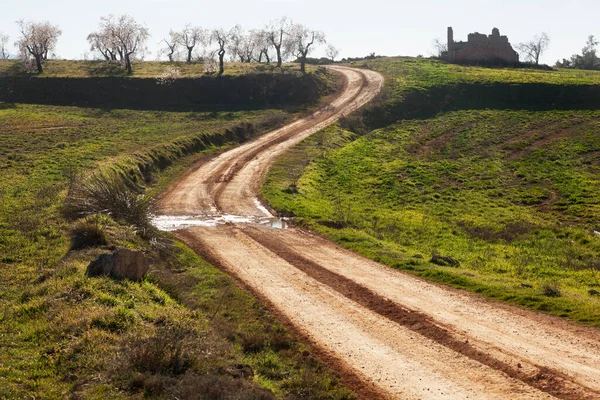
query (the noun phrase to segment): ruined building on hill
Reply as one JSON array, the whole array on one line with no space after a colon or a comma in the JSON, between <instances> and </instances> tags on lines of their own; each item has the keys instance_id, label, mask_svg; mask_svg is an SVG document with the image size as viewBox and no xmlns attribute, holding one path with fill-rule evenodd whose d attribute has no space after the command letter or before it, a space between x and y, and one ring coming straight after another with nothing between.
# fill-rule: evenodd
<instances>
[{"instance_id":1,"label":"ruined building on hill","mask_svg":"<svg viewBox=\"0 0 600 400\"><path fill-rule=\"evenodd\" d=\"M512 47L508 40L507 36L501 36L498 28L494 28L491 35L476 33L469 34L467 42L454 42L453 28L448 27L448 46L447 53L443 54L444 58L453 63L488 63L517 64L519 61L519 55Z\"/></svg>"}]
</instances>

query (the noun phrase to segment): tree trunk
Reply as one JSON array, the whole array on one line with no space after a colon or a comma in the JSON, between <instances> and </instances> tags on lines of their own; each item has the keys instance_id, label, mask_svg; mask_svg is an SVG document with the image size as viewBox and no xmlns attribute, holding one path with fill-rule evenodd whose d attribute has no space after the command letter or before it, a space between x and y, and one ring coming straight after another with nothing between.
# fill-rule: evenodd
<instances>
[{"instance_id":1,"label":"tree trunk","mask_svg":"<svg viewBox=\"0 0 600 400\"><path fill-rule=\"evenodd\" d=\"M275 46L275 47L277 54L277 67L280 68L282 67L281 49L281 45L277 46Z\"/></svg>"},{"instance_id":2,"label":"tree trunk","mask_svg":"<svg viewBox=\"0 0 600 400\"><path fill-rule=\"evenodd\" d=\"M308 53L308 50L305 54L304 51L301 55L300 59L301 69L302 74L306 74L306 61Z\"/></svg>"},{"instance_id":3,"label":"tree trunk","mask_svg":"<svg viewBox=\"0 0 600 400\"><path fill-rule=\"evenodd\" d=\"M219 54L219 76L221 76L224 72L224 60L225 52L224 50L220 50L218 54Z\"/></svg>"},{"instance_id":4,"label":"tree trunk","mask_svg":"<svg viewBox=\"0 0 600 400\"><path fill-rule=\"evenodd\" d=\"M132 73L132 67L130 58L129 54L125 54L125 61L127 72L130 76Z\"/></svg>"},{"instance_id":5,"label":"tree trunk","mask_svg":"<svg viewBox=\"0 0 600 400\"><path fill-rule=\"evenodd\" d=\"M186 46L188 51L187 62L190 63L192 62L192 52L194 47L193 46L191 47Z\"/></svg>"},{"instance_id":6,"label":"tree trunk","mask_svg":"<svg viewBox=\"0 0 600 400\"><path fill-rule=\"evenodd\" d=\"M43 73L43 69L41 56L37 56L35 57L36 65L39 74Z\"/></svg>"}]
</instances>

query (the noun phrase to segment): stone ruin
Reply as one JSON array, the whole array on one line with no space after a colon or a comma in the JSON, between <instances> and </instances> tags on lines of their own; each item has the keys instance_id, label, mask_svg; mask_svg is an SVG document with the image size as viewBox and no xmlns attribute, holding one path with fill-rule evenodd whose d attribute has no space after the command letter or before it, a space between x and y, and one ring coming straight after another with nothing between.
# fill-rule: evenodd
<instances>
[{"instance_id":1,"label":"stone ruin","mask_svg":"<svg viewBox=\"0 0 600 400\"><path fill-rule=\"evenodd\" d=\"M468 42L454 42L453 27L448 27L448 48L447 53L443 55L449 62L456 63L490 63L517 64L519 61L519 55L512 47L508 40L507 36L501 36L498 28L494 28L491 35L476 33L468 34Z\"/></svg>"}]
</instances>

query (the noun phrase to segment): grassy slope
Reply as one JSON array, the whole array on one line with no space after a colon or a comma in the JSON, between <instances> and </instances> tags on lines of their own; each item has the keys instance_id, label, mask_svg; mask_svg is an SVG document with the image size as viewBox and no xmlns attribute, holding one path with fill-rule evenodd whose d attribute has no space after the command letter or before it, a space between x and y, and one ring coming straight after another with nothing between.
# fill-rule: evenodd
<instances>
[{"instance_id":1,"label":"grassy slope","mask_svg":"<svg viewBox=\"0 0 600 400\"><path fill-rule=\"evenodd\" d=\"M50 60L44 65L44 73L40 75L34 74L35 77L70 77L75 78L98 77L127 76L125 69L118 62L90 61ZM133 62L133 78L154 78L159 77L169 69L177 69L180 73L180 77L190 78L199 77L205 75L205 65L200 62L196 63L149 61ZM235 75L253 73L262 73L275 71L274 65L238 63L226 63L225 70L225 75ZM19 62L15 60L0 60L0 77L7 76L22 76L27 75L23 70ZM297 72L300 67L293 64L288 64L284 66L284 72ZM311 66L307 66L309 73L317 68Z\"/></svg>"},{"instance_id":2,"label":"grassy slope","mask_svg":"<svg viewBox=\"0 0 600 400\"><path fill-rule=\"evenodd\" d=\"M600 84L600 72L579 70L561 69L551 71L528 69L496 68L498 69L448 64L436 60L408 58L384 58L353 63L355 66L364 67L376 70L384 74L386 78L386 92L397 99L401 99L403 94L411 90L427 90L428 88L463 83L489 84L498 83L520 84L533 83L542 83L560 85L579 85Z\"/></svg>"},{"instance_id":3,"label":"grassy slope","mask_svg":"<svg viewBox=\"0 0 600 400\"><path fill-rule=\"evenodd\" d=\"M588 291L600 285L600 236L593 231L600 231L600 135L600 111L543 111L463 110L440 115L432 119L404 121L373 132L360 138L336 125L307 140L279 160L269 175L263 194L274 207L299 216L303 222L341 244L376 260L436 281L485 294L489 297L575 319L584 323L600 326L600 298L589 296ZM441 82L458 79L490 81L494 79L523 81L540 80L563 84L596 82L599 75L560 71L555 73L524 70L496 70L451 66L427 60L383 60L369 65L387 74L388 101L401 101L400 82L415 82L411 88L430 86L432 73ZM439 266L428 262L433 251L461 261L461 268ZM550 297L555 287L561 291L561 297ZM307 160L314 160L302 175ZM521 283L531 284L533 288L522 287Z\"/></svg>"},{"instance_id":4,"label":"grassy slope","mask_svg":"<svg viewBox=\"0 0 600 400\"><path fill-rule=\"evenodd\" d=\"M351 394L337 383L336 379L309 356L304 347L289 336L255 299L237 288L231 279L181 245L177 245L171 256L160 256L131 229L102 215L71 224L62 217L60 210L68 179L74 170L82 171L132 163L131 154L154 150L169 151L171 144L199 136L211 137L241 122L280 123L293 116L281 110L218 113L192 112L181 113L120 110L111 111L70 107L0 104L0 217L0 308L0 398L62 398L74 395L89 398L120 398L145 395L183 396L188 391L217 395L217 391L245 393L246 398L272 398L244 380L230 378L240 374L237 365L249 365L254 372L253 382L270 389L278 396L307 393L314 398L351 398ZM107 237L109 245L145 249L157 259L150 278L141 284L85 278L85 268L94 257L107 251L106 247L70 251L69 231L79 224L93 224ZM165 187L197 160L201 155L189 156L154 176L154 193Z\"/></svg>"}]
</instances>

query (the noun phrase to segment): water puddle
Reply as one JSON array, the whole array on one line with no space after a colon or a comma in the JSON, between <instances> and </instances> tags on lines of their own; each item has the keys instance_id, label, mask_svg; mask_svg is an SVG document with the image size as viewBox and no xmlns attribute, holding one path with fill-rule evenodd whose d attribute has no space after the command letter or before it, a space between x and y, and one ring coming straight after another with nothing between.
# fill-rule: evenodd
<instances>
[{"instance_id":1,"label":"water puddle","mask_svg":"<svg viewBox=\"0 0 600 400\"><path fill-rule=\"evenodd\" d=\"M263 206L258 198L252 199L257 209L263 215L247 216L240 216L229 214L219 214L215 212L216 208L212 213L193 216L152 216L152 224L162 231L174 231L194 227L214 227L229 224L256 224L276 229L287 229L290 225L291 218L282 218L274 216L267 208Z\"/></svg>"},{"instance_id":2,"label":"water puddle","mask_svg":"<svg viewBox=\"0 0 600 400\"><path fill-rule=\"evenodd\" d=\"M174 231L194 227L214 227L229 224L257 224L276 229L287 229L290 224L290 218L266 217L252 216L248 217L224 214L226 215L209 215L187 216L152 216L152 224L162 231Z\"/></svg>"}]
</instances>

